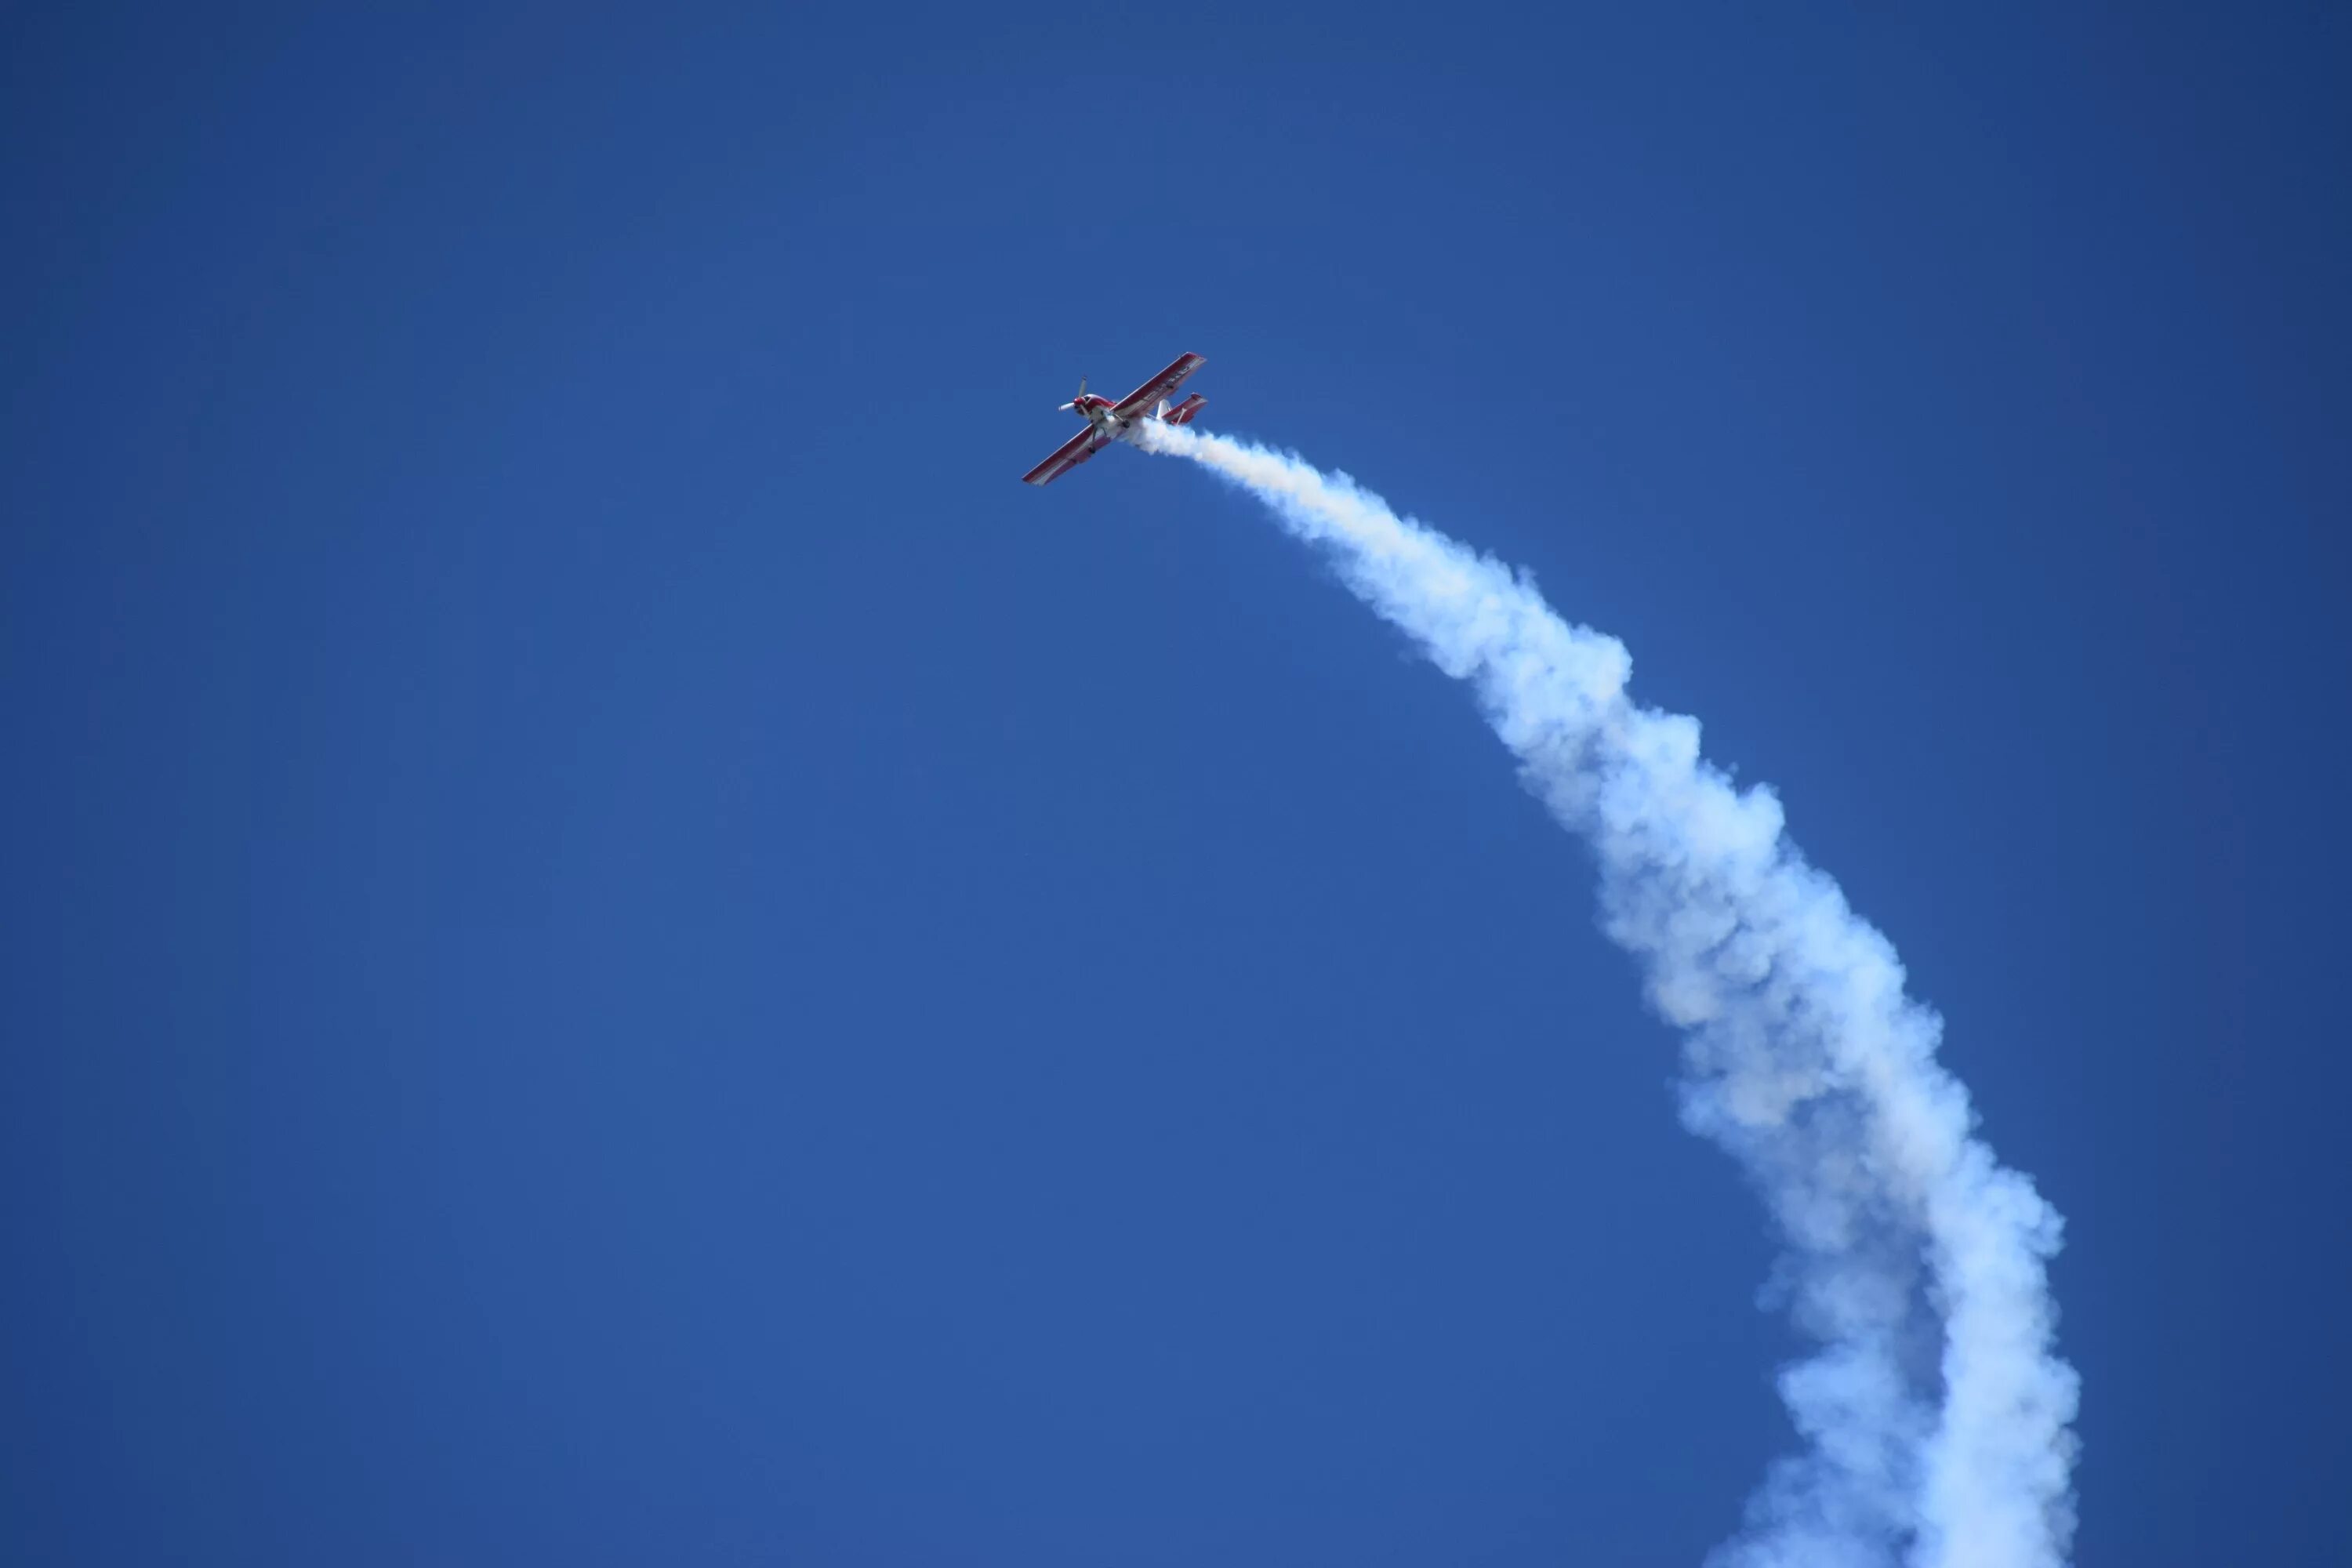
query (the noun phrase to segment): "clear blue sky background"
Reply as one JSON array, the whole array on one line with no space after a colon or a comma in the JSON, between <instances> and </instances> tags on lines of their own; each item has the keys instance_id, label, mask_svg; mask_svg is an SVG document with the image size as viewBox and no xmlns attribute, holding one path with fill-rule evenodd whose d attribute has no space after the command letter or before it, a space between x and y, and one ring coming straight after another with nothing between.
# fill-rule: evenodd
<instances>
[{"instance_id":1,"label":"clear blue sky background","mask_svg":"<svg viewBox=\"0 0 2352 1568\"><path fill-rule=\"evenodd\" d=\"M1675 1124L1671 1042L1593 925L1589 864L1524 794L1468 704L1237 497L1197 472L1119 449L1045 492L1013 481L1066 435L1076 377L1111 393L1198 349L1211 426L1288 444L1537 574L1563 611L1628 639L1644 699L1702 716L1717 759L1783 788L1797 837L1900 945L2000 1149L2067 1213L2063 1345L2085 1375L2083 1563L2341 1563L2346 1544L2345 742L2352 35L2340 7L1996 5L1287 10L1077 5L1016 20L982 8L15 7L0 28L0 1562L31 1564L1696 1564L1790 1436L1769 1384L1787 1332L1754 1305L1770 1247L1733 1169Z\"/></svg>"}]
</instances>

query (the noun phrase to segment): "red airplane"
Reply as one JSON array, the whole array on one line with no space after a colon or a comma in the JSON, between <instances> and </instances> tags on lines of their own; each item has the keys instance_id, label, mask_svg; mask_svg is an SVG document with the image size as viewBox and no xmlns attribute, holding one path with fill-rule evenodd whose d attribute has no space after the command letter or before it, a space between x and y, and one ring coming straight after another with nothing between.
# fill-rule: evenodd
<instances>
[{"instance_id":1,"label":"red airplane","mask_svg":"<svg viewBox=\"0 0 2352 1568\"><path fill-rule=\"evenodd\" d=\"M1114 439L1134 440L1138 422L1154 419L1179 426L1190 423L1205 405L1205 397L1194 393L1172 409L1165 400L1206 362L1202 354L1187 353L1118 403L1087 392L1084 377L1074 401L1060 405L1062 410L1081 412L1089 426L1023 478L1024 483L1044 486L1085 461Z\"/></svg>"}]
</instances>

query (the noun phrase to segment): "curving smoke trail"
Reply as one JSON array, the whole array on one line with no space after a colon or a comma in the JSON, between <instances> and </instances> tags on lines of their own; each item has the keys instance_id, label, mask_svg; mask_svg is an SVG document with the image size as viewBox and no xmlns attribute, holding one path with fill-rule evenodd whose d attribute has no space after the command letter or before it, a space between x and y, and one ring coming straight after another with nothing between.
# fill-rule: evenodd
<instances>
[{"instance_id":1,"label":"curving smoke trail","mask_svg":"<svg viewBox=\"0 0 2352 1568\"><path fill-rule=\"evenodd\" d=\"M1598 853L1604 930L1641 961L1652 1005L1684 1036L1683 1119L1739 1160L1772 1211L1787 1247L1780 1280L1794 1320L1820 1348L1779 1376L1780 1391L1808 1447L1776 1467L1750 1505L1747 1530L1717 1552L1722 1568L1838 1568L1906 1561L1918 1568L2058 1568L2070 1548L2077 1375L2053 1353L2054 1315L2043 1264L2060 1245L2061 1219L2022 1174L2001 1167L1979 1140L1966 1089L1935 1060L1941 1021L1906 995L1894 948L1783 836L1783 811L1768 788L1739 792L1699 754L1696 721L1636 706L1624 692L1632 661L1621 642L1559 618L1525 576L1390 510L1381 499L1291 456L1194 430L1143 422L1143 447L1199 462L1265 501L1290 533L1327 550L1344 583L1453 677L1469 680L1533 793Z\"/></svg>"}]
</instances>

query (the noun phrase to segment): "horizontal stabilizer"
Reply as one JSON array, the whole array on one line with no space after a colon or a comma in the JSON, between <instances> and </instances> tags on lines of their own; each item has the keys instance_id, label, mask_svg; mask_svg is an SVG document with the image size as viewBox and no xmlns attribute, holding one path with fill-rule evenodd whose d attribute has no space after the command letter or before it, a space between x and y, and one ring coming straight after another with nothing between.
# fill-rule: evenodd
<instances>
[{"instance_id":1,"label":"horizontal stabilizer","mask_svg":"<svg viewBox=\"0 0 2352 1568\"><path fill-rule=\"evenodd\" d=\"M1163 416L1167 423L1179 426L1188 424L1199 414L1207 400L1202 395L1195 394L1189 396L1181 404L1167 410Z\"/></svg>"}]
</instances>

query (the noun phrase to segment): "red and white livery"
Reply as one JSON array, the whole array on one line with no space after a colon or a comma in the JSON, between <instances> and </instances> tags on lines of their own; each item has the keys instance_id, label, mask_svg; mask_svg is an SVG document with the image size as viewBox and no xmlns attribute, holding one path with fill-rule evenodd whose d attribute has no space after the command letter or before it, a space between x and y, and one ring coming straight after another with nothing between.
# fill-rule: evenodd
<instances>
[{"instance_id":1,"label":"red and white livery","mask_svg":"<svg viewBox=\"0 0 2352 1568\"><path fill-rule=\"evenodd\" d=\"M1088 428L1071 439L1023 478L1024 483L1044 486L1083 462L1114 440L1134 440L1139 424L1149 419L1179 426L1190 423L1205 405L1205 397L1194 393L1171 409L1167 401L1206 360L1198 353L1186 353L1118 403L1087 392L1084 377L1076 398L1059 406L1065 411L1077 411L1088 421Z\"/></svg>"}]
</instances>

